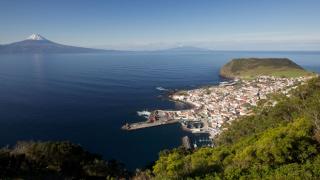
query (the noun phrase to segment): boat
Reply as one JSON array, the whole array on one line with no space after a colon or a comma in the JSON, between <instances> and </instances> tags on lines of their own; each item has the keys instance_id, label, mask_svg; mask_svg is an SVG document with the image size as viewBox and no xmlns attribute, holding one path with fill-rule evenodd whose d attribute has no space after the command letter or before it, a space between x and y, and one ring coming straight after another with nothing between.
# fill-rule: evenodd
<instances>
[{"instance_id":1,"label":"boat","mask_svg":"<svg viewBox=\"0 0 320 180\"><path fill-rule=\"evenodd\" d=\"M152 113L146 110L142 110L144 111L137 111L137 114L140 116L142 116L148 119L151 114Z\"/></svg>"}]
</instances>

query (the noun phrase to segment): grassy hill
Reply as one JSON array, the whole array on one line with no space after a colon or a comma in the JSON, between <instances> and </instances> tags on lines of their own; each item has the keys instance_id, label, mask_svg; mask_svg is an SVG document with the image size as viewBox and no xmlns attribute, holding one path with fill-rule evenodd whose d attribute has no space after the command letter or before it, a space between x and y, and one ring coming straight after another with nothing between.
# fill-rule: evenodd
<instances>
[{"instance_id":1,"label":"grassy hill","mask_svg":"<svg viewBox=\"0 0 320 180\"><path fill-rule=\"evenodd\" d=\"M159 154L159 158L156 162L152 169L138 173L137 179L149 178L154 179L238 179L320 179L320 78L315 78L306 84L301 86L292 92L290 97L279 94L274 94L270 98L278 102L275 106L262 101L254 111L254 115L243 117L234 122L230 125L226 126L227 130L220 134L215 141L216 147L212 148L205 147L192 151L188 151L181 148L163 151Z\"/></svg>"},{"instance_id":2,"label":"grassy hill","mask_svg":"<svg viewBox=\"0 0 320 180\"><path fill-rule=\"evenodd\" d=\"M281 77L295 77L307 75L311 74L298 65L292 61L286 58L243 58L241 59L234 59L229 62L223 66L220 70L220 76L227 78L237 78L248 79L253 78L260 75L267 75Z\"/></svg>"}]
</instances>

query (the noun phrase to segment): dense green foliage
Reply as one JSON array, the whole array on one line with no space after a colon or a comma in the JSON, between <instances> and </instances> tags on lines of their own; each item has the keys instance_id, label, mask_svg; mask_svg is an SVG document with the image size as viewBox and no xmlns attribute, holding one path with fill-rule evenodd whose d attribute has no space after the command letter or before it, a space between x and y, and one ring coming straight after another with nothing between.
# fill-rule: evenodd
<instances>
[{"instance_id":1,"label":"dense green foliage","mask_svg":"<svg viewBox=\"0 0 320 180\"><path fill-rule=\"evenodd\" d=\"M320 179L320 85L320 78L315 78L307 84L303 85L295 90L290 97L279 95L275 95L269 100L277 100L277 104L273 106L266 102L261 102L259 106L255 109L254 115L243 117L225 128L228 129L220 134L216 141L216 147L212 148L200 148L192 152L184 150L180 148L162 152L155 164L152 171L155 179Z\"/></svg>"},{"instance_id":2,"label":"dense green foliage","mask_svg":"<svg viewBox=\"0 0 320 180\"><path fill-rule=\"evenodd\" d=\"M92 154L84 150L81 146L69 143L70 142L18 142L16 146L12 148L4 148L0 149L0 179L4 178L43 179L78 179L82 178L99 179L127 177L127 173L122 164L115 161L103 161L100 156L95 154Z\"/></svg>"},{"instance_id":3,"label":"dense green foliage","mask_svg":"<svg viewBox=\"0 0 320 180\"><path fill-rule=\"evenodd\" d=\"M267 75L279 77L296 77L311 74L306 71L301 67L292 61L286 58L243 58L241 59L234 59L223 66L220 71L220 75L227 78L241 78L248 79L253 78L260 75Z\"/></svg>"}]
</instances>

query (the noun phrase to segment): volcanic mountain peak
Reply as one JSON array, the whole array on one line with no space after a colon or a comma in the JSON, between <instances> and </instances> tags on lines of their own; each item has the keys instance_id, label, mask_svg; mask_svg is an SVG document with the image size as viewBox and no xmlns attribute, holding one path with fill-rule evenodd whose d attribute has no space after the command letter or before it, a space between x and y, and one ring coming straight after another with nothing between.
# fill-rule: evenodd
<instances>
[{"instance_id":1,"label":"volcanic mountain peak","mask_svg":"<svg viewBox=\"0 0 320 180\"><path fill-rule=\"evenodd\" d=\"M31 35L26 39L29 40L45 40L47 39L42 36L38 34L33 34Z\"/></svg>"}]
</instances>

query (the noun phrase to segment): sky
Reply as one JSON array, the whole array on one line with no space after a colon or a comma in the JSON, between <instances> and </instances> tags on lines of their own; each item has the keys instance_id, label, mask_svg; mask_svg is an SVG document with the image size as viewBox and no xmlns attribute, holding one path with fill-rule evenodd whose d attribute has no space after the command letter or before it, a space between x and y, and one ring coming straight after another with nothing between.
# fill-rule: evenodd
<instances>
[{"instance_id":1,"label":"sky","mask_svg":"<svg viewBox=\"0 0 320 180\"><path fill-rule=\"evenodd\" d=\"M38 33L50 40L60 43L77 46L110 49L146 50L161 49L182 46L193 46L217 50L320 50L320 0L314 0L0 0L0 45L22 40L34 33Z\"/></svg>"}]
</instances>

